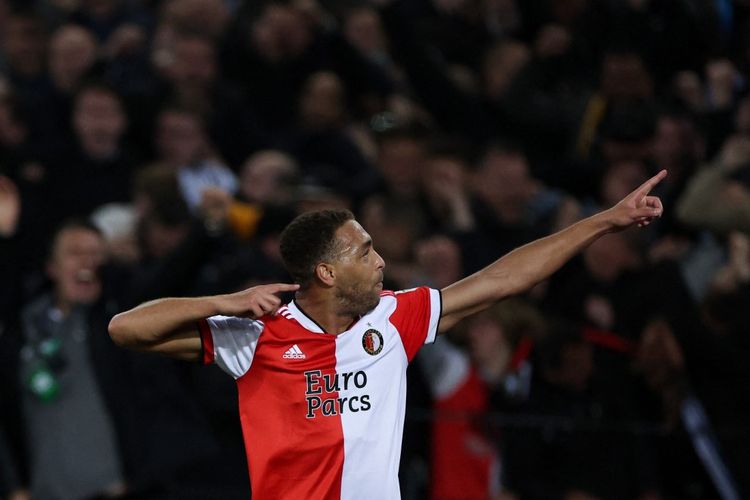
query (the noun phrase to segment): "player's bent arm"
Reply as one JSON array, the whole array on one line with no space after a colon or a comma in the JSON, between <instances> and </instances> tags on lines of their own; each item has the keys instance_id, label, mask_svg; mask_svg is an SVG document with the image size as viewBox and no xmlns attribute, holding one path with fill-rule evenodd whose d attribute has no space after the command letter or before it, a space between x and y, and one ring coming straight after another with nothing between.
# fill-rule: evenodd
<instances>
[{"instance_id":1,"label":"player's bent arm","mask_svg":"<svg viewBox=\"0 0 750 500\"><path fill-rule=\"evenodd\" d=\"M199 320L217 315L236 316L256 318L275 313L281 304L278 294L297 290L299 285L281 283L257 286L231 294L197 298L165 298L145 303L130 310L118 314L110 321L109 332L114 342L121 346L136 350L159 353L178 359L200 361L202 346L198 324Z\"/></svg>"},{"instance_id":2,"label":"player's bent arm","mask_svg":"<svg viewBox=\"0 0 750 500\"><path fill-rule=\"evenodd\" d=\"M440 331L446 331L464 317L478 312L507 297L525 292L554 273L576 254L596 239L611 229L603 214L598 214L566 228L559 232L532 242L514 250L483 269L447 287L442 290L442 316L440 324Z\"/></svg>"},{"instance_id":3,"label":"player's bent arm","mask_svg":"<svg viewBox=\"0 0 750 500\"><path fill-rule=\"evenodd\" d=\"M206 297L204 298L168 298L151 301L140 305L130 310L117 314L109 323L109 333L114 342L120 346L139 351L153 352L188 361L199 361L202 347L198 324L200 320L220 313L220 308L216 303L216 297Z\"/></svg>"},{"instance_id":4,"label":"player's bent arm","mask_svg":"<svg viewBox=\"0 0 750 500\"><path fill-rule=\"evenodd\" d=\"M554 273L576 254L599 237L609 232L623 229L635 224L642 226L648 225L653 218L662 215L663 208L660 199L647 195L667 174L663 169L613 207L583 220L556 233L518 248L476 273L447 287L442 290L442 314L439 331L446 331L462 318L486 308L496 302L513 295L525 292Z\"/></svg>"}]
</instances>

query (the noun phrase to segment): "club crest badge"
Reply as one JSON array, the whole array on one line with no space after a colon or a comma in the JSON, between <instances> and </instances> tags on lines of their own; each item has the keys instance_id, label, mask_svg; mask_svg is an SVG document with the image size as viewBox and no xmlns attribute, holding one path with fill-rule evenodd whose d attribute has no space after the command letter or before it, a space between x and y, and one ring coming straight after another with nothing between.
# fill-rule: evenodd
<instances>
[{"instance_id":1,"label":"club crest badge","mask_svg":"<svg viewBox=\"0 0 750 500\"><path fill-rule=\"evenodd\" d=\"M362 343L363 347L366 352L371 355L376 355L380 353L383 347L383 338L380 332L374 329L369 329L363 334Z\"/></svg>"}]
</instances>

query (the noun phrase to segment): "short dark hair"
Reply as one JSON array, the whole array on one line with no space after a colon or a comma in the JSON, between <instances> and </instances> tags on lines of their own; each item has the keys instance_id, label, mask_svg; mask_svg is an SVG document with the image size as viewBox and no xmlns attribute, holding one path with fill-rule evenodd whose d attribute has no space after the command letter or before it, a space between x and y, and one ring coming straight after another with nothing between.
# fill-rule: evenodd
<instances>
[{"instance_id":1,"label":"short dark hair","mask_svg":"<svg viewBox=\"0 0 750 500\"><path fill-rule=\"evenodd\" d=\"M316 265L320 262L334 258L337 249L335 232L346 222L355 218L350 210L336 209L307 212L297 217L281 232L280 249L284 265L294 281L303 286L309 284L313 279Z\"/></svg>"}]
</instances>

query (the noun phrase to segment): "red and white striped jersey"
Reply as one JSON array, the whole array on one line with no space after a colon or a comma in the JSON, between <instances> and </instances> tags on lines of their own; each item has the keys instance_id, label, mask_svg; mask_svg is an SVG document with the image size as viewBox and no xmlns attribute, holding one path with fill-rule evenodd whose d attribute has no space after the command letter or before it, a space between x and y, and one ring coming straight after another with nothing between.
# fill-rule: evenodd
<instances>
[{"instance_id":1,"label":"red and white striped jersey","mask_svg":"<svg viewBox=\"0 0 750 500\"><path fill-rule=\"evenodd\" d=\"M205 363L214 362L237 380L239 406L254 499L396 499L400 497L398 475L406 399L406 368L423 344L434 341L441 313L441 298L438 290L424 287L400 292L382 291L379 304L339 336L327 334L293 302L281 308L276 316L256 320L216 316L200 322Z\"/></svg>"}]
</instances>

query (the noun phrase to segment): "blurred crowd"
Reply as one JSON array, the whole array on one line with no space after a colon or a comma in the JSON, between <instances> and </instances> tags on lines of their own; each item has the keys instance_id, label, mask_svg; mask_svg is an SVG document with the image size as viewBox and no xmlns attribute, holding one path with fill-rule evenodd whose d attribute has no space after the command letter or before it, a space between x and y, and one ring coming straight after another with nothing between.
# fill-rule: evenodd
<instances>
[{"instance_id":1,"label":"blurred crowd","mask_svg":"<svg viewBox=\"0 0 750 500\"><path fill-rule=\"evenodd\" d=\"M197 366L119 350L105 332L113 314L156 297L226 293L259 283L289 280L278 256L278 234L297 213L329 207L352 208L386 261L387 288L444 287L513 249L612 205L662 168L670 173L656 191L666 212L655 224L602 237L546 283L469 320L420 353L410 368L407 416L400 479L404 499L532 499L738 499L750 494L750 338L746 339L750 288L750 0L0 0L0 497L12 499L230 499L250 496L234 382L213 366Z\"/></svg>"}]
</instances>

